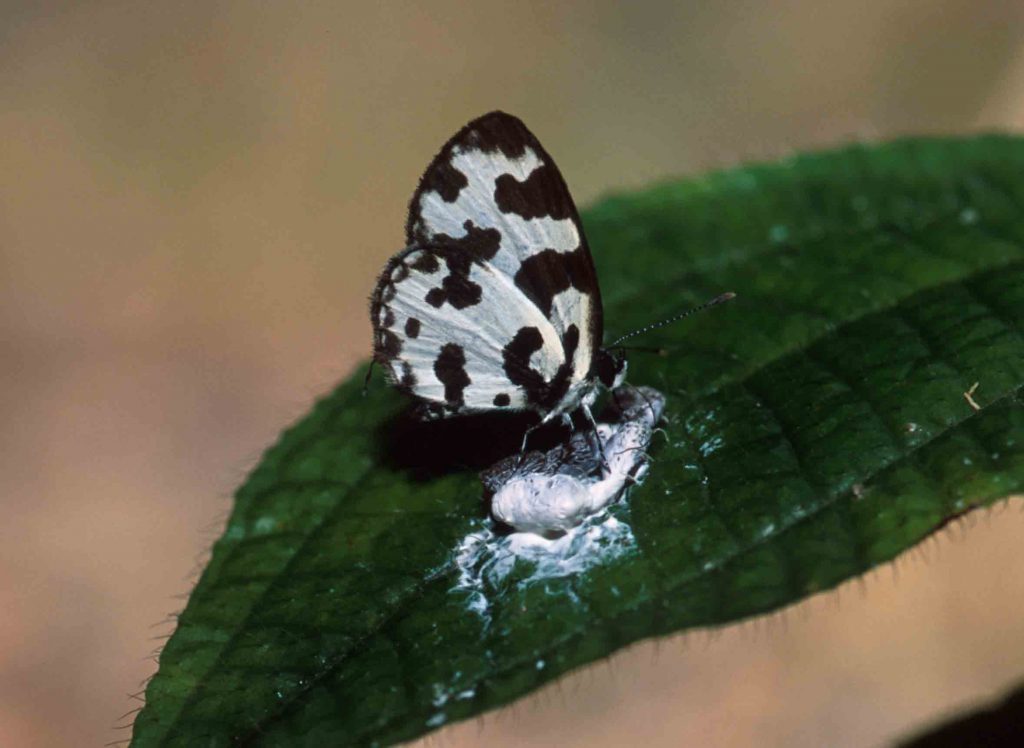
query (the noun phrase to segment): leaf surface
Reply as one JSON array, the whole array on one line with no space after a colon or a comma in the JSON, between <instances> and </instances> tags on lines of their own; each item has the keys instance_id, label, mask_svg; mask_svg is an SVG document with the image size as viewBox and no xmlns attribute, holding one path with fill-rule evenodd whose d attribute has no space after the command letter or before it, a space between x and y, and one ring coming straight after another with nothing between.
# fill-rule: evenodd
<instances>
[{"instance_id":1,"label":"leaf surface","mask_svg":"<svg viewBox=\"0 0 1024 748\"><path fill-rule=\"evenodd\" d=\"M1024 220L1024 139L988 136L963 139L911 139L878 146L857 146L729 171L603 200L583 215L604 291L608 339L730 289L740 298L699 318L655 332L642 344L663 346L669 355L631 354L630 381L659 387L668 396L666 438L656 437L649 479L611 513L632 534L622 550L578 573L538 581L534 568L516 568L484 597L461 588L455 549L486 522L475 470L515 448L521 422L487 419L416 426L403 419L406 402L379 382L361 397L362 370L321 401L270 450L237 494L233 513L161 659L133 733L135 746L373 744L400 741L513 700L555 677L642 638L732 621L785 606L888 561L958 515L1020 490L1024 477Z\"/></svg>"}]
</instances>

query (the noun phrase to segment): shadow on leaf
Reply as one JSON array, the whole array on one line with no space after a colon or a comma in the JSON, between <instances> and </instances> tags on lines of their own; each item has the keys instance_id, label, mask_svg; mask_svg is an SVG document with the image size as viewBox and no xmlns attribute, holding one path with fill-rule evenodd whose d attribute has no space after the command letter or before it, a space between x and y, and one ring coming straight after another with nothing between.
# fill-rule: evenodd
<instances>
[{"instance_id":1,"label":"shadow on leaf","mask_svg":"<svg viewBox=\"0 0 1024 748\"><path fill-rule=\"evenodd\" d=\"M492 413L467 415L435 420L422 420L414 406L380 426L378 442L381 446L381 460L388 468L406 471L414 481L428 481L454 472L483 470L505 457L519 452L525 431L537 422L537 415L530 413ZM538 428L529 435L528 449L548 449L566 438L567 428L557 423L551 423Z\"/></svg>"}]
</instances>

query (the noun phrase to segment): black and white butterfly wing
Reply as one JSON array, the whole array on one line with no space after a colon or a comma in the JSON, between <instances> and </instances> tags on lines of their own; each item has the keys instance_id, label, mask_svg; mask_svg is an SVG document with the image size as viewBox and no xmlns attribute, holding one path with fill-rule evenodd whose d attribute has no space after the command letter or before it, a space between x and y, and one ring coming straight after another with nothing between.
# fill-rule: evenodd
<instances>
[{"instance_id":1,"label":"black and white butterfly wing","mask_svg":"<svg viewBox=\"0 0 1024 748\"><path fill-rule=\"evenodd\" d=\"M373 301L377 330L377 360L387 365L397 386L435 406L429 412L440 415L496 409L522 410L532 407L532 397L542 396L557 379L564 360L563 343L551 323L514 285L509 277L485 261L478 261L462 247L414 247L392 258L382 277Z\"/></svg>"},{"instance_id":2,"label":"black and white butterfly wing","mask_svg":"<svg viewBox=\"0 0 1024 748\"><path fill-rule=\"evenodd\" d=\"M560 335L576 324L583 338L576 354L577 361L588 364L591 353L600 345L602 333L602 309L596 273L575 204L557 166L532 133L517 117L501 112L492 112L469 123L448 141L425 172L411 202L407 225L408 245L446 244L463 246L513 279L517 287L545 314ZM497 245L476 241L484 231L498 240Z\"/></svg>"},{"instance_id":3,"label":"black and white butterfly wing","mask_svg":"<svg viewBox=\"0 0 1024 748\"><path fill-rule=\"evenodd\" d=\"M602 335L601 304L595 271L574 203L555 164L520 119L496 111L471 122L448 141L426 171L412 200L407 226L408 249L391 260L375 291L372 313L376 337L376 359L389 367L393 381L446 414L500 408L534 410L543 414L571 407L575 389L587 378Z\"/></svg>"}]
</instances>

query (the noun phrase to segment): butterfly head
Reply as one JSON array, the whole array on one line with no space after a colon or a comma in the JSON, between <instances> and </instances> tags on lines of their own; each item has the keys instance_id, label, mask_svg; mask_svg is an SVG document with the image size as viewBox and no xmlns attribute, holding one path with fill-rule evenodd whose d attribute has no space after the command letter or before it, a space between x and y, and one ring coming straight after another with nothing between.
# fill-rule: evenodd
<instances>
[{"instance_id":1,"label":"butterfly head","mask_svg":"<svg viewBox=\"0 0 1024 748\"><path fill-rule=\"evenodd\" d=\"M621 385L626 376L627 364L624 353L620 349L613 352L601 348L595 353L591 369L592 376L602 383L607 389L613 389Z\"/></svg>"}]
</instances>

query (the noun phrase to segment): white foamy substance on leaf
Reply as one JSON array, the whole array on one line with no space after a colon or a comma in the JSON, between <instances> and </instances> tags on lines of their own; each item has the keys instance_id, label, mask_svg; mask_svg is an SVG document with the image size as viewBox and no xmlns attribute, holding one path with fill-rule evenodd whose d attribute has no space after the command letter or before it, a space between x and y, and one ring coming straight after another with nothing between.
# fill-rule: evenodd
<instances>
[{"instance_id":1,"label":"white foamy substance on leaf","mask_svg":"<svg viewBox=\"0 0 1024 748\"><path fill-rule=\"evenodd\" d=\"M596 432L576 432L568 442L545 453L531 452L521 458L517 455L500 462L482 475L485 486L493 492L492 513L496 519L519 531L547 535L566 531L613 502L627 486L642 481L648 467L647 449L654 425L660 417L664 406L664 396L652 388L620 387L613 392L612 420L597 427Z\"/></svg>"},{"instance_id":2,"label":"white foamy substance on leaf","mask_svg":"<svg viewBox=\"0 0 1024 748\"><path fill-rule=\"evenodd\" d=\"M634 551L637 544L627 520L628 506L612 504L630 484L641 482L648 468L647 451L653 428L664 408L664 397L653 388L617 388L609 422L597 426L603 449L598 450L592 434L575 433L569 441L545 453L534 452L505 459L481 475L485 487L493 493L492 515L515 531L506 534L485 523L465 536L454 551L459 574L454 590L467 594L467 607L484 617L489 617L490 600L498 598L511 584L518 588L577 575Z\"/></svg>"},{"instance_id":3,"label":"white foamy substance on leaf","mask_svg":"<svg viewBox=\"0 0 1024 748\"><path fill-rule=\"evenodd\" d=\"M576 575L625 555L637 547L630 525L605 510L588 518L559 537L547 538L533 533L517 532L500 536L488 527L466 535L456 550L456 562L460 573L454 589L468 594L467 607L483 617L489 617L490 599L499 596L510 581L522 588L550 580Z\"/></svg>"}]
</instances>

